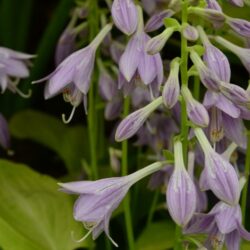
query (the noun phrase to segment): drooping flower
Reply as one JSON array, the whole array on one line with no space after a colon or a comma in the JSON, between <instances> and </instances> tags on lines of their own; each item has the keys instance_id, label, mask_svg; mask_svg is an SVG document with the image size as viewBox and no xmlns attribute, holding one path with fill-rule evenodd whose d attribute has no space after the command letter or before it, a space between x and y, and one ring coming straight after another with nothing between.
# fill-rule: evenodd
<instances>
[{"instance_id":1,"label":"drooping flower","mask_svg":"<svg viewBox=\"0 0 250 250\"><path fill-rule=\"evenodd\" d=\"M237 174L235 170L228 160L221 155L214 151L204 133L201 128L195 128L194 132L204 153L205 157L205 167L202 173L200 182L202 187L206 189L211 189L216 196L220 199L226 203L231 205L235 205L238 203L240 195L240 187L238 178Z\"/></svg>"},{"instance_id":2,"label":"drooping flower","mask_svg":"<svg viewBox=\"0 0 250 250\"><path fill-rule=\"evenodd\" d=\"M108 237L116 247L117 245L110 236L109 231L109 222L111 218L113 212L119 205L131 186L143 178L159 170L164 166L163 162L156 162L134 173L127 176L121 177L116 177L103 179L95 181L81 181L65 183L58 183L62 187L62 191L66 192L80 195L76 202L74 206L74 216L75 220L83 222L85 228L90 231L81 239L79 241L85 240L91 233L94 240L104 231Z\"/></svg>"},{"instance_id":3,"label":"drooping flower","mask_svg":"<svg viewBox=\"0 0 250 250\"><path fill-rule=\"evenodd\" d=\"M242 63L249 73L250 73L250 49L248 48L243 48L234 44L223 38L219 36L216 36L215 39L217 42L229 50L237 56L238 56Z\"/></svg>"},{"instance_id":4,"label":"drooping flower","mask_svg":"<svg viewBox=\"0 0 250 250\"><path fill-rule=\"evenodd\" d=\"M230 82L231 75L231 71L229 62L227 58L219 49L212 45L204 31L201 26L198 26L198 30L200 35L201 40L204 46L205 50L203 57L204 61L210 70L215 73L220 80L226 82Z\"/></svg>"},{"instance_id":5,"label":"drooping flower","mask_svg":"<svg viewBox=\"0 0 250 250\"><path fill-rule=\"evenodd\" d=\"M248 37L250 37L250 22L246 20L237 18L227 17L226 19L226 23L238 34L241 36Z\"/></svg>"},{"instance_id":6,"label":"drooping flower","mask_svg":"<svg viewBox=\"0 0 250 250\"><path fill-rule=\"evenodd\" d=\"M167 202L167 206L170 214L174 221L179 225L183 227L187 225L194 213L196 208L196 190L194 184L185 167L183 159L182 145L180 141L176 141L174 144L175 167L173 173L170 178L167 188L166 196Z\"/></svg>"},{"instance_id":7,"label":"drooping flower","mask_svg":"<svg viewBox=\"0 0 250 250\"><path fill-rule=\"evenodd\" d=\"M184 99L186 103L187 107L187 113L190 120L196 125L202 127L207 127L209 123L209 116L207 111L203 105L193 98L192 94L188 88L187 86L183 85L181 89L181 92Z\"/></svg>"},{"instance_id":8,"label":"drooping flower","mask_svg":"<svg viewBox=\"0 0 250 250\"><path fill-rule=\"evenodd\" d=\"M231 206L223 202L218 202L208 214L198 214L194 215L193 221L189 224L185 230L185 234L197 234L202 233L208 234L208 238L204 245L209 249L222 249L223 245L226 245L227 249L231 250L235 250L239 249L240 239L243 238L250 241L250 233L245 230L242 225L242 218L241 209L239 205Z\"/></svg>"},{"instance_id":9,"label":"drooping flower","mask_svg":"<svg viewBox=\"0 0 250 250\"><path fill-rule=\"evenodd\" d=\"M2 47L0 47L0 85L2 92L2 93L6 91L6 89L8 89L14 93L16 93L25 98L30 97L31 93L25 94L20 90L17 86L19 79L26 78L29 76L28 64L28 60L34 57L34 55L31 55L20 52L15 51L8 48ZM12 78L16 79L13 82Z\"/></svg>"},{"instance_id":10,"label":"drooping flower","mask_svg":"<svg viewBox=\"0 0 250 250\"><path fill-rule=\"evenodd\" d=\"M6 120L2 114L0 112L0 145L5 149L9 149L10 147L10 135L8 127L8 124Z\"/></svg>"},{"instance_id":11,"label":"drooping flower","mask_svg":"<svg viewBox=\"0 0 250 250\"><path fill-rule=\"evenodd\" d=\"M111 10L112 14L112 17L117 28L119 29L126 34L129 35L133 34L135 32L138 22L137 9L135 4L134 4L133 0L114 0L112 6Z\"/></svg>"},{"instance_id":12,"label":"drooping flower","mask_svg":"<svg viewBox=\"0 0 250 250\"><path fill-rule=\"evenodd\" d=\"M100 32L92 42L86 47L75 52L65 59L56 69L56 70L46 77L42 79L32 82L37 83L42 82L48 80L45 89L45 99L48 99L60 93L66 93L67 99L74 100L77 95L77 101L70 101L73 106L73 109L71 114L71 118L76 107L80 104L82 99L86 103L86 96L89 90L90 86L91 77L94 65L95 58L95 54L98 47L104 38L112 28L112 24L107 24ZM69 118L67 122L71 120L70 119Z\"/></svg>"},{"instance_id":13,"label":"drooping flower","mask_svg":"<svg viewBox=\"0 0 250 250\"><path fill-rule=\"evenodd\" d=\"M177 103L179 96L180 92L179 75L179 67L180 61L178 57L171 62L170 69L170 73L168 78L164 86L163 92L162 93L163 101L166 107L170 109Z\"/></svg>"},{"instance_id":14,"label":"drooping flower","mask_svg":"<svg viewBox=\"0 0 250 250\"><path fill-rule=\"evenodd\" d=\"M151 55L147 54L146 49L146 45L150 38L144 31L144 27L143 20L142 11L140 7L138 7L139 22L136 33L132 36L125 50L120 59L119 65L119 69L121 73L128 83L136 76L134 75L139 75L142 82L146 85L150 85L155 81L159 84L161 84L163 80L163 69L162 60L160 54Z\"/></svg>"},{"instance_id":15,"label":"drooping flower","mask_svg":"<svg viewBox=\"0 0 250 250\"><path fill-rule=\"evenodd\" d=\"M122 141L127 139L133 136L140 128L153 111L157 109L162 103L163 102L162 97L159 97L146 106L132 113L123 120L122 121L119 125L116 131L115 137L116 141Z\"/></svg>"},{"instance_id":16,"label":"drooping flower","mask_svg":"<svg viewBox=\"0 0 250 250\"><path fill-rule=\"evenodd\" d=\"M164 19L167 18L171 17L174 13L174 11L173 10L167 9L168 10L164 10L151 16L149 20L147 22L145 26L145 31L147 32L151 32L156 30L163 26L164 23L163 22Z\"/></svg>"}]
</instances>

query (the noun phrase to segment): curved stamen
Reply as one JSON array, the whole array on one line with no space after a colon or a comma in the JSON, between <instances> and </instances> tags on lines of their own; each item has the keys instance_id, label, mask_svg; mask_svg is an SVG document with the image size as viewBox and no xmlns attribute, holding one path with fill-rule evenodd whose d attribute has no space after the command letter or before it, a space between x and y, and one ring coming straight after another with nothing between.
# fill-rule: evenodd
<instances>
[{"instance_id":1,"label":"curved stamen","mask_svg":"<svg viewBox=\"0 0 250 250\"><path fill-rule=\"evenodd\" d=\"M74 115L76 108L76 106L73 106L72 110L68 119L67 120L65 114L62 114L62 119L63 123L67 124L70 123L70 122L72 119Z\"/></svg>"},{"instance_id":2,"label":"curved stamen","mask_svg":"<svg viewBox=\"0 0 250 250\"><path fill-rule=\"evenodd\" d=\"M19 81L19 80L18 78L15 82L9 81L8 84L9 89L15 93L15 92L19 95L24 98L30 98L32 94L32 90L30 89L29 89L27 94L22 92L17 86L17 85Z\"/></svg>"},{"instance_id":3,"label":"curved stamen","mask_svg":"<svg viewBox=\"0 0 250 250\"><path fill-rule=\"evenodd\" d=\"M92 229L88 231L88 233L81 238L82 239L76 240L74 237L74 233L76 232L72 231L71 232L71 237L73 240L73 241L77 242L81 242L85 240L92 232L94 228L92 228Z\"/></svg>"}]
</instances>

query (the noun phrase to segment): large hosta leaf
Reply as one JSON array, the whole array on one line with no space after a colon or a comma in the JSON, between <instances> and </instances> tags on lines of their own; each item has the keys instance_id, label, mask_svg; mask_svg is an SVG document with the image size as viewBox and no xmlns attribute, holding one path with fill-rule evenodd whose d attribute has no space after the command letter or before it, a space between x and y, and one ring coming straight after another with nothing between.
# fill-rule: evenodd
<instances>
[{"instance_id":1,"label":"large hosta leaf","mask_svg":"<svg viewBox=\"0 0 250 250\"><path fill-rule=\"evenodd\" d=\"M27 110L17 113L10 121L10 126L11 134L16 137L20 139L30 139L39 143L53 150L61 157L68 169L71 173L81 168L81 160L88 157L89 153L88 138L86 130L83 126L77 126L69 127L65 125L62 121L52 116L37 111Z\"/></svg>"},{"instance_id":2,"label":"large hosta leaf","mask_svg":"<svg viewBox=\"0 0 250 250\"><path fill-rule=\"evenodd\" d=\"M74 238L79 239L83 234L82 225L75 222L72 217L72 206L73 204L72 197L58 191L58 187L56 181L48 176L42 175L30 169L26 165L16 164L4 160L0 160L0 246L5 250L70 250L80 246L72 238L72 232L74 232ZM86 241L81 244L87 245L90 241Z\"/></svg>"},{"instance_id":3,"label":"large hosta leaf","mask_svg":"<svg viewBox=\"0 0 250 250\"><path fill-rule=\"evenodd\" d=\"M163 250L170 249L174 246L175 232L175 228L174 224L170 221L165 221L167 222L161 222L151 223L142 233L138 239L136 243L136 249L139 250Z\"/></svg>"}]
</instances>

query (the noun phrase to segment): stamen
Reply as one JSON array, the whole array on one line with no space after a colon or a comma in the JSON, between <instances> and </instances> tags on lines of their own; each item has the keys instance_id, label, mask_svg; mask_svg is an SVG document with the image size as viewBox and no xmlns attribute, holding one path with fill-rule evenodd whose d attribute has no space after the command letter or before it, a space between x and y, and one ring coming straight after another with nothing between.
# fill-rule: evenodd
<instances>
[{"instance_id":1,"label":"stamen","mask_svg":"<svg viewBox=\"0 0 250 250\"><path fill-rule=\"evenodd\" d=\"M88 231L88 233L81 238L82 239L76 240L74 237L75 232L73 231L71 231L71 237L73 240L74 241L79 243L80 242L84 241L92 232L94 228L94 226L92 229Z\"/></svg>"},{"instance_id":2,"label":"stamen","mask_svg":"<svg viewBox=\"0 0 250 250\"><path fill-rule=\"evenodd\" d=\"M32 94L32 90L30 89L29 89L27 94L23 93L20 89L15 86L15 90L17 93L18 94L22 97L25 98L30 98Z\"/></svg>"},{"instance_id":3,"label":"stamen","mask_svg":"<svg viewBox=\"0 0 250 250\"><path fill-rule=\"evenodd\" d=\"M68 119L67 120L65 114L62 114L62 119L63 123L67 124L70 123L70 122L72 119L76 109L76 106L73 106L72 110Z\"/></svg>"}]
</instances>

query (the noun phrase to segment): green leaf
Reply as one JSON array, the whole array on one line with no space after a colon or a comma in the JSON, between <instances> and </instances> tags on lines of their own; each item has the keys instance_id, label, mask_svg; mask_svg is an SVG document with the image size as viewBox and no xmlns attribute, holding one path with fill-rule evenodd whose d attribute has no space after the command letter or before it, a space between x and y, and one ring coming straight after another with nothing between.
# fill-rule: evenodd
<instances>
[{"instance_id":1,"label":"green leaf","mask_svg":"<svg viewBox=\"0 0 250 250\"><path fill-rule=\"evenodd\" d=\"M82 246L86 246L90 244L90 239L81 243L81 245L72 239L71 232L74 232L74 237L77 239L81 238L83 234L82 225L74 221L72 217L72 200L70 196L58 191L58 186L55 180L47 176L38 173L32 170L25 165L17 164L8 161L0 160L0 198L1 202L0 211L0 244L4 250L70 250Z\"/></svg>"},{"instance_id":2,"label":"green leaf","mask_svg":"<svg viewBox=\"0 0 250 250\"><path fill-rule=\"evenodd\" d=\"M172 27L176 28L180 27L180 25L178 21L176 19L172 18L165 18L164 20L164 24L166 28L168 28Z\"/></svg>"},{"instance_id":3,"label":"green leaf","mask_svg":"<svg viewBox=\"0 0 250 250\"><path fill-rule=\"evenodd\" d=\"M165 250L174 246L175 231L175 227L173 223L169 221L165 221L167 222L158 222L150 224L142 233L136 243L136 249L139 250Z\"/></svg>"},{"instance_id":4,"label":"green leaf","mask_svg":"<svg viewBox=\"0 0 250 250\"><path fill-rule=\"evenodd\" d=\"M64 162L70 173L72 173L81 168L81 160L88 157L89 153L87 130L82 126L67 127L62 121L52 116L37 111L27 110L18 113L11 118L10 123L10 130L12 135L17 138L22 139L29 139L41 144L46 147L56 152L61 158Z\"/></svg>"}]
</instances>

